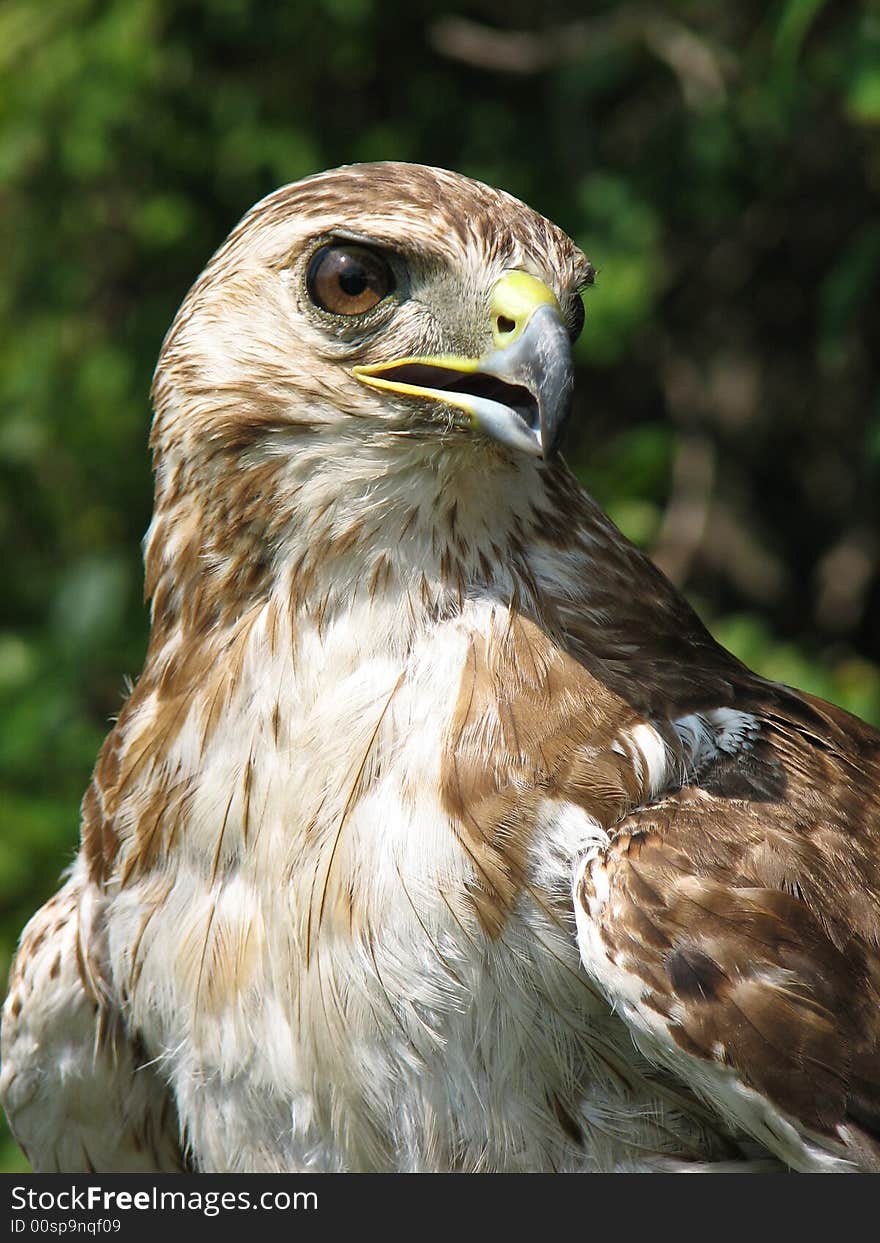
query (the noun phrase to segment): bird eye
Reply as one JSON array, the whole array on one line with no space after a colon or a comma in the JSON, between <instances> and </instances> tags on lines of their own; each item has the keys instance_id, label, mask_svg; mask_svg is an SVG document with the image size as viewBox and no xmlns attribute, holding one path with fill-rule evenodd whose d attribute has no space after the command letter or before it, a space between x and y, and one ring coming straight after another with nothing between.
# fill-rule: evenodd
<instances>
[{"instance_id":1,"label":"bird eye","mask_svg":"<svg viewBox=\"0 0 880 1243\"><path fill-rule=\"evenodd\" d=\"M573 345L580 336L584 326L585 318L585 309L581 294L575 294L568 317L568 331L570 340Z\"/></svg>"},{"instance_id":2,"label":"bird eye","mask_svg":"<svg viewBox=\"0 0 880 1243\"><path fill-rule=\"evenodd\" d=\"M343 316L354 316L365 313L377 305L394 288L394 277L389 265L382 255L363 246L339 243L322 246L310 260L305 286L313 302L324 311Z\"/></svg>"}]
</instances>

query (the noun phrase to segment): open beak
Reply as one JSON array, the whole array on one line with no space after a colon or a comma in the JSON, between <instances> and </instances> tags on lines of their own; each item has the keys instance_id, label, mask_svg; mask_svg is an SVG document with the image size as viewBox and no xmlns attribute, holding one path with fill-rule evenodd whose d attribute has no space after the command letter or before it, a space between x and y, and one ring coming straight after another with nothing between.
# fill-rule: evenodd
<instances>
[{"instance_id":1,"label":"open beak","mask_svg":"<svg viewBox=\"0 0 880 1243\"><path fill-rule=\"evenodd\" d=\"M471 425L507 446L547 459L556 452L571 405L573 383L570 343L559 305L552 291L538 279L522 271L507 272L492 291L491 306L494 349L478 359L452 356L410 357L352 369L354 375L365 384L404 395L435 400L468 413Z\"/></svg>"}]
</instances>

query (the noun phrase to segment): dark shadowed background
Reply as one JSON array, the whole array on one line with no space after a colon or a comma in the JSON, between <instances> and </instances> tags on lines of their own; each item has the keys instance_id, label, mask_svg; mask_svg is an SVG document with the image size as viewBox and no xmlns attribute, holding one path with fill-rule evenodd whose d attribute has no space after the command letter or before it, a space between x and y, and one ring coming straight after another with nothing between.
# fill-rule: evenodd
<instances>
[{"instance_id":1,"label":"dark shadowed background","mask_svg":"<svg viewBox=\"0 0 880 1243\"><path fill-rule=\"evenodd\" d=\"M147 437L150 376L165 330L189 285L242 212L277 185L343 162L392 158L448 166L509 190L555 220L583 246L599 269L578 354L578 398L568 458L613 517L686 591L716 635L763 674L804 687L880 722L880 535L877 488L880 465L880 213L880 13L866 5L805 0L707 0L664 4L380 0L5 0L0 11L0 203L4 234L0 302L0 569L0 974L24 922L50 891L75 850L79 802L100 742L142 660L147 636L139 545L152 509ZM6 1138L0 1168L26 1168Z\"/></svg>"}]
</instances>

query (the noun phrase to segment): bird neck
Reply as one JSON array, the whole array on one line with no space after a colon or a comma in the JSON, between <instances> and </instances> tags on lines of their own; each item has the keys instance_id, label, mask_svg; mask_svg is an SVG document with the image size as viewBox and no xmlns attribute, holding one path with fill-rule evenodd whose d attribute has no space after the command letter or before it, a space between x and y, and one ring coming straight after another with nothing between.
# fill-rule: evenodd
<instances>
[{"instance_id":1,"label":"bird neck","mask_svg":"<svg viewBox=\"0 0 880 1243\"><path fill-rule=\"evenodd\" d=\"M466 597L482 590L506 603L535 595L527 553L540 526L543 539L548 522L560 533L571 525L551 491L559 486L559 475L530 460L510 460L492 450L482 451L469 437L462 445L440 446L355 432L312 434L284 452L277 441L231 458L220 451L165 456L158 464L155 516L146 540L146 590L152 602L154 640L176 628L204 637L231 627L270 597L320 626L358 605L393 601L398 634L460 610Z\"/></svg>"},{"instance_id":2,"label":"bird neck","mask_svg":"<svg viewBox=\"0 0 880 1243\"><path fill-rule=\"evenodd\" d=\"M339 435L303 439L297 451L281 452L278 444L222 462L192 453L162 456L157 471L157 510L147 538L147 589L152 598L153 621L149 652L136 697L156 696L172 705L175 723L185 718L185 705L213 679L212 705L227 702L237 687L284 683L292 667L307 667L315 684L378 659L399 668L420 639L446 620L525 617L604 686L650 717L673 703L725 705L731 696L732 660L718 648L672 585L617 530L560 462L550 465L481 454L477 443L429 449L401 438L392 448L376 439L345 444Z\"/></svg>"}]
</instances>

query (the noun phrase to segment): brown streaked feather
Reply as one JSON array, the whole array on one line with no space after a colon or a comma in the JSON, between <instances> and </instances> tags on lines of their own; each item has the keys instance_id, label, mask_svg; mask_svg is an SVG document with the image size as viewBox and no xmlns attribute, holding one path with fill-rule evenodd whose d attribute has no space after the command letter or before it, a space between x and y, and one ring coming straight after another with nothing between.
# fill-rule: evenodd
<instances>
[{"instance_id":1,"label":"brown streaked feather","mask_svg":"<svg viewBox=\"0 0 880 1243\"><path fill-rule=\"evenodd\" d=\"M840 710L782 688L766 687L763 704L745 701L743 707L762 714L765 737L732 781L716 770L702 787L687 787L656 805L625 816L599 863L610 890L600 910L588 871L575 899L593 912L610 963L641 983L641 1004L665 1020L670 1038L690 1056L735 1070L744 1083L766 1097L809 1136L858 1136L856 1162L876 1166L880 1147L880 827L875 798L880 782L880 737ZM743 797L750 774L755 778L755 798ZM768 795L766 772L776 773L777 785Z\"/></svg>"},{"instance_id":2,"label":"brown streaked feather","mask_svg":"<svg viewBox=\"0 0 880 1243\"><path fill-rule=\"evenodd\" d=\"M492 936L498 935L520 891L528 885L527 853L544 799L566 799L579 804L601 825L613 824L638 803L643 789L629 760L611 749L614 731L637 720L631 710L562 649L534 622L510 609L489 637L471 636L443 763L441 787L444 804L475 870L470 893L481 924Z\"/></svg>"}]
</instances>

